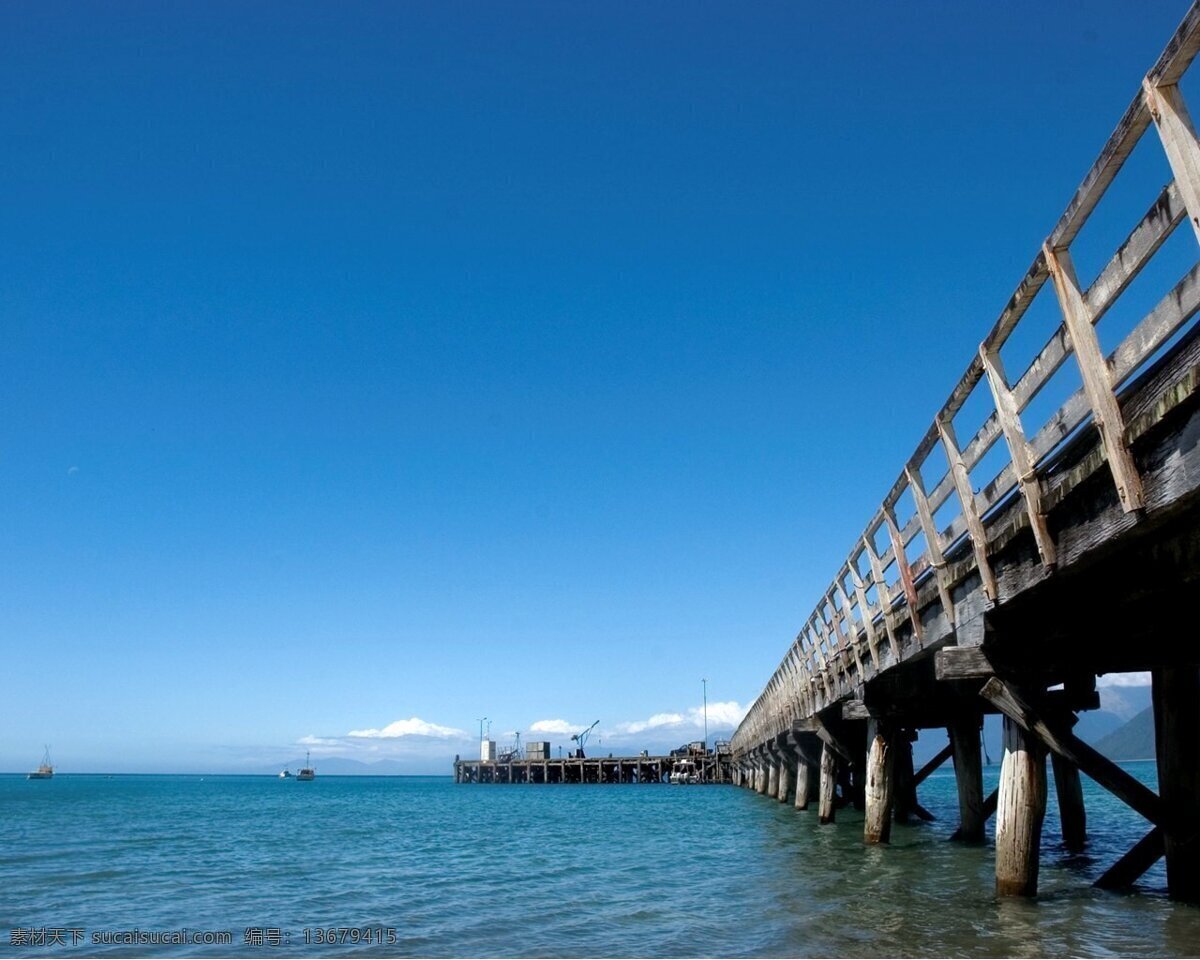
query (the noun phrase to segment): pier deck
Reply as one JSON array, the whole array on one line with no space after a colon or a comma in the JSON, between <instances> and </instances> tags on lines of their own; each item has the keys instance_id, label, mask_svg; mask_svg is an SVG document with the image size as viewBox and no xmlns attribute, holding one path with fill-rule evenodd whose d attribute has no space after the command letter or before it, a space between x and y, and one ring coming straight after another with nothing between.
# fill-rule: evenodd
<instances>
[{"instance_id":1,"label":"pier deck","mask_svg":"<svg viewBox=\"0 0 1200 960\"><path fill-rule=\"evenodd\" d=\"M454 767L455 783L606 784L665 783L678 757L670 756L639 756L635 757L602 757L542 759L525 759L506 761L456 760ZM730 754L715 754L707 757L692 757L704 783L729 783L732 779Z\"/></svg>"}]
</instances>

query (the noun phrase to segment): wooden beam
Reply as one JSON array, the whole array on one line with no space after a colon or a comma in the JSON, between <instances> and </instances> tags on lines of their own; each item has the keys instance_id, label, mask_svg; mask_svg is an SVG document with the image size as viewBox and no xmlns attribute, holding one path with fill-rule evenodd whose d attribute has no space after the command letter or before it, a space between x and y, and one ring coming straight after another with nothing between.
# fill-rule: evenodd
<instances>
[{"instance_id":1,"label":"wooden beam","mask_svg":"<svg viewBox=\"0 0 1200 960\"><path fill-rule=\"evenodd\" d=\"M953 755L953 745L948 743L943 749L930 760L915 774L914 781L914 786L918 786L934 772L948 759Z\"/></svg>"},{"instance_id":2,"label":"wooden beam","mask_svg":"<svg viewBox=\"0 0 1200 960\"><path fill-rule=\"evenodd\" d=\"M880 667L877 638L873 618L873 613L870 605L867 600L865 586L856 564L857 552L850 559L848 565L856 599L864 626L868 648L873 668L878 671Z\"/></svg>"},{"instance_id":3,"label":"wooden beam","mask_svg":"<svg viewBox=\"0 0 1200 960\"><path fill-rule=\"evenodd\" d=\"M1051 753L1051 759L1060 814L1060 823L1064 847L1071 852L1080 852L1086 846L1086 811L1078 767L1056 753Z\"/></svg>"},{"instance_id":4,"label":"wooden beam","mask_svg":"<svg viewBox=\"0 0 1200 960\"><path fill-rule=\"evenodd\" d=\"M842 707L842 718L846 720L870 720L871 714L866 705L862 700L853 699L843 702Z\"/></svg>"},{"instance_id":5,"label":"wooden beam","mask_svg":"<svg viewBox=\"0 0 1200 960\"><path fill-rule=\"evenodd\" d=\"M896 728L891 722L872 719L868 724L867 737L869 745L866 763L864 791L865 796L864 831L864 842L868 844L889 843L892 826Z\"/></svg>"},{"instance_id":6,"label":"wooden beam","mask_svg":"<svg viewBox=\"0 0 1200 960\"><path fill-rule=\"evenodd\" d=\"M818 719L818 725L816 731L818 737L845 762L853 764L854 756L854 751L846 744L823 722Z\"/></svg>"},{"instance_id":7,"label":"wooden beam","mask_svg":"<svg viewBox=\"0 0 1200 960\"><path fill-rule=\"evenodd\" d=\"M1143 83L1144 96L1190 219L1195 233L1200 241L1200 144L1186 104L1176 83L1157 85L1148 78Z\"/></svg>"},{"instance_id":8,"label":"wooden beam","mask_svg":"<svg viewBox=\"0 0 1200 960\"><path fill-rule=\"evenodd\" d=\"M1163 832L1160 827L1156 826L1099 878L1095 881L1094 886L1103 889L1115 890L1130 886L1163 856L1165 852Z\"/></svg>"},{"instance_id":9,"label":"wooden beam","mask_svg":"<svg viewBox=\"0 0 1200 960\"><path fill-rule=\"evenodd\" d=\"M948 731L954 758L954 766L960 818L957 838L969 843L982 843L984 839L986 815L983 811L981 747L981 717L977 714L955 717Z\"/></svg>"},{"instance_id":10,"label":"wooden beam","mask_svg":"<svg viewBox=\"0 0 1200 960\"><path fill-rule=\"evenodd\" d=\"M1164 809L1164 838L1167 867L1168 894L1173 899L1200 904L1200 722L1200 668L1193 666L1158 668L1152 670L1152 691L1159 787Z\"/></svg>"},{"instance_id":11,"label":"wooden beam","mask_svg":"<svg viewBox=\"0 0 1200 960\"><path fill-rule=\"evenodd\" d=\"M1152 823L1160 824L1162 820L1162 804L1160 798L1139 781L1060 725L1051 726L1034 708L1002 680L994 676L983 687L980 695L1023 729L1037 737L1046 747L1076 764L1079 768Z\"/></svg>"},{"instance_id":12,"label":"wooden beam","mask_svg":"<svg viewBox=\"0 0 1200 960\"><path fill-rule=\"evenodd\" d=\"M998 596L996 580L987 556L987 536L978 511L977 504L968 471L958 446L952 422L939 416L936 424L947 458L962 512L974 553L976 564L982 583L984 592L990 602L995 602Z\"/></svg>"},{"instance_id":13,"label":"wooden beam","mask_svg":"<svg viewBox=\"0 0 1200 960\"><path fill-rule=\"evenodd\" d=\"M889 593L881 561L868 537L864 536L863 541L864 551L868 558L872 580L882 612L887 637L894 664L898 663L900 659L898 641L895 634L894 613L891 608Z\"/></svg>"},{"instance_id":14,"label":"wooden beam","mask_svg":"<svg viewBox=\"0 0 1200 960\"><path fill-rule=\"evenodd\" d=\"M1124 511L1128 513L1142 508L1145 502L1142 483L1124 434L1124 421L1113 388L1112 376L1099 345L1091 316L1082 298L1072 260L1067 249L1054 250L1047 247L1044 252L1076 359L1082 376L1085 393L1088 398Z\"/></svg>"},{"instance_id":15,"label":"wooden beam","mask_svg":"<svg viewBox=\"0 0 1200 960\"><path fill-rule=\"evenodd\" d=\"M960 647L952 646L936 650L934 658L935 676L938 681L977 679L986 679L994 676L995 670L988 657L981 647L971 646Z\"/></svg>"},{"instance_id":16,"label":"wooden beam","mask_svg":"<svg viewBox=\"0 0 1200 960\"><path fill-rule=\"evenodd\" d=\"M859 652L857 637L849 603L839 583L836 580L827 597L828 602L832 613L834 630L839 640L839 645L844 644L851 651L860 683L863 679L863 667ZM836 600L840 598L840 608Z\"/></svg>"},{"instance_id":17,"label":"wooden beam","mask_svg":"<svg viewBox=\"0 0 1200 960\"><path fill-rule=\"evenodd\" d=\"M1001 896L1036 896L1038 886L1040 841L1046 805L1045 748L1029 730L1007 715L1004 724L1004 753L1001 769L997 813L995 859L996 893Z\"/></svg>"},{"instance_id":18,"label":"wooden beam","mask_svg":"<svg viewBox=\"0 0 1200 960\"><path fill-rule=\"evenodd\" d=\"M910 566L906 556L904 543L896 524L891 507L884 510L885 522L888 530L896 565L902 585L913 630L913 637L918 647L923 646L923 631L918 611L918 598Z\"/></svg>"},{"instance_id":19,"label":"wooden beam","mask_svg":"<svg viewBox=\"0 0 1200 960\"><path fill-rule=\"evenodd\" d=\"M822 751L819 780L818 813L819 824L828 824L834 822L835 816L835 804L838 758L837 754L830 741L825 741Z\"/></svg>"},{"instance_id":20,"label":"wooden beam","mask_svg":"<svg viewBox=\"0 0 1200 960\"><path fill-rule=\"evenodd\" d=\"M834 590L840 599L842 610L843 621L848 635L848 641L852 650L859 678L859 682L863 682L864 676L863 666L860 655L858 633L853 616L853 612L849 598L842 585L842 577L840 574L834 585Z\"/></svg>"},{"instance_id":21,"label":"wooden beam","mask_svg":"<svg viewBox=\"0 0 1200 960\"><path fill-rule=\"evenodd\" d=\"M1008 385L998 348L990 349L985 345L980 346L980 355L995 405L998 418L1008 447L1013 468L1025 502L1030 523L1042 562L1046 567L1053 567L1057 560L1055 545L1049 533L1043 508L1040 483L1037 476L1030 448L1021 423L1018 406Z\"/></svg>"},{"instance_id":22,"label":"wooden beam","mask_svg":"<svg viewBox=\"0 0 1200 960\"><path fill-rule=\"evenodd\" d=\"M905 471L916 510L926 542L926 551L934 571L934 575L940 599L950 625L955 625L955 608L950 592L950 586L940 536L936 528L919 469L915 469L910 465L906 465Z\"/></svg>"}]
</instances>

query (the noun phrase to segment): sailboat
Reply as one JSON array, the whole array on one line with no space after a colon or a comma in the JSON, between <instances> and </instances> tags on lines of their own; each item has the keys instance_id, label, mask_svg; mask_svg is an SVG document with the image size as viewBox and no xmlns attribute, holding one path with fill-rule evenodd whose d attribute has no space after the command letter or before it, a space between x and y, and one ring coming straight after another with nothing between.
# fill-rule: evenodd
<instances>
[{"instance_id":1,"label":"sailboat","mask_svg":"<svg viewBox=\"0 0 1200 960\"><path fill-rule=\"evenodd\" d=\"M310 754L306 750L306 761L305 766L300 769L297 774L295 779L299 781L311 781L315 779L315 770L311 767Z\"/></svg>"},{"instance_id":2,"label":"sailboat","mask_svg":"<svg viewBox=\"0 0 1200 960\"><path fill-rule=\"evenodd\" d=\"M29 773L26 779L33 780L38 780L51 779L54 774L54 769L50 759L49 749L46 745L42 762L35 771Z\"/></svg>"}]
</instances>

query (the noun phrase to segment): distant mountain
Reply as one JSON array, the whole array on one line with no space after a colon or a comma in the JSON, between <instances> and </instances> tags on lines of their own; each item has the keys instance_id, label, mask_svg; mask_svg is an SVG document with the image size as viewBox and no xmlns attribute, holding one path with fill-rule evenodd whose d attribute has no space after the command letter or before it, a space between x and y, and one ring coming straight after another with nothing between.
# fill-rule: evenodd
<instances>
[{"instance_id":1,"label":"distant mountain","mask_svg":"<svg viewBox=\"0 0 1200 960\"><path fill-rule=\"evenodd\" d=\"M1095 748L1112 760L1119 761L1150 759L1155 757L1155 733L1152 707L1147 707L1122 726L1104 736L1094 743Z\"/></svg>"}]
</instances>

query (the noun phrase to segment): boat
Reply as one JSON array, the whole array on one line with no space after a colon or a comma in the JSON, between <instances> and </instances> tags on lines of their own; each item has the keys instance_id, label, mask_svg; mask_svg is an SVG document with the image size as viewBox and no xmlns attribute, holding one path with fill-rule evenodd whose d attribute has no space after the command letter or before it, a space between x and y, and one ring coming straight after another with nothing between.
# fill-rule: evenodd
<instances>
[{"instance_id":1,"label":"boat","mask_svg":"<svg viewBox=\"0 0 1200 960\"><path fill-rule=\"evenodd\" d=\"M700 777L694 762L689 759L681 759L674 762L669 778L669 782L674 785L700 783Z\"/></svg>"},{"instance_id":2,"label":"boat","mask_svg":"<svg viewBox=\"0 0 1200 960\"><path fill-rule=\"evenodd\" d=\"M311 781L315 779L315 770L311 767L310 754L306 751L306 761L305 766L298 771L296 778L299 781Z\"/></svg>"},{"instance_id":3,"label":"boat","mask_svg":"<svg viewBox=\"0 0 1200 960\"><path fill-rule=\"evenodd\" d=\"M277 775L281 779L288 779L293 777L289 769L286 768Z\"/></svg>"},{"instance_id":4,"label":"boat","mask_svg":"<svg viewBox=\"0 0 1200 960\"><path fill-rule=\"evenodd\" d=\"M54 769L50 759L49 750L48 746L46 746L42 762L35 771L31 772L27 775L27 779L32 780L44 780L51 779L54 774Z\"/></svg>"}]
</instances>

